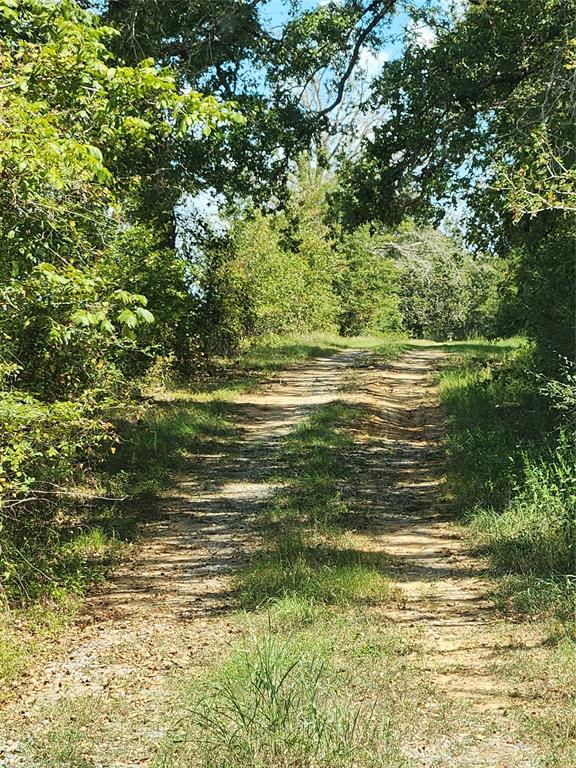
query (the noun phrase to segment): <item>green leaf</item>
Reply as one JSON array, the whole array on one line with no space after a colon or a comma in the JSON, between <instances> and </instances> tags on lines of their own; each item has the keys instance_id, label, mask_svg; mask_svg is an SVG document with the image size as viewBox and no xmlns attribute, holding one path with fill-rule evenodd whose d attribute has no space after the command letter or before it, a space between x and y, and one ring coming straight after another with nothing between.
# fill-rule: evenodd
<instances>
[{"instance_id":1,"label":"green leaf","mask_svg":"<svg viewBox=\"0 0 576 768\"><path fill-rule=\"evenodd\" d=\"M154 314L148 310L142 307L137 307L133 312L144 322L150 324L155 322Z\"/></svg>"},{"instance_id":2,"label":"green leaf","mask_svg":"<svg viewBox=\"0 0 576 768\"><path fill-rule=\"evenodd\" d=\"M118 321L123 325L128 328L135 328L138 322L136 315L132 311L128 309L123 309L118 315Z\"/></svg>"},{"instance_id":3,"label":"green leaf","mask_svg":"<svg viewBox=\"0 0 576 768\"><path fill-rule=\"evenodd\" d=\"M95 324L95 318L94 314L89 312L81 309L74 312L71 317L71 321L76 325L83 327L87 327L91 326Z\"/></svg>"}]
</instances>

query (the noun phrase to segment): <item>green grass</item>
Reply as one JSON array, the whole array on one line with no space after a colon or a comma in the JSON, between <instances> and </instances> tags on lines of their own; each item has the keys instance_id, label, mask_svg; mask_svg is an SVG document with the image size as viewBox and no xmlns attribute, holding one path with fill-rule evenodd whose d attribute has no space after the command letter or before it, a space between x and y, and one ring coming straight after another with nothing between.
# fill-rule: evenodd
<instances>
[{"instance_id":1,"label":"green grass","mask_svg":"<svg viewBox=\"0 0 576 768\"><path fill-rule=\"evenodd\" d=\"M522 448L536 452L541 444L540 437L550 429L549 412L538 395L536 380L527 372L531 363L530 350L520 345L511 354L507 345L495 345L487 341L482 351L478 342L474 352L461 353L461 345L455 345L453 349L457 354L450 359L440 379L439 387L441 403L448 417L448 427L445 445L451 482L459 506L465 511L477 505L488 505L499 511L508 504L523 466Z\"/></svg>"},{"instance_id":2,"label":"green grass","mask_svg":"<svg viewBox=\"0 0 576 768\"><path fill-rule=\"evenodd\" d=\"M351 468L346 453L354 444L347 430L363 416L359 409L341 402L334 402L316 409L311 416L295 428L285 441L282 450L284 469L282 476L292 478L268 503L261 515L267 544L240 576L239 590L243 607L252 608L285 598L296 597L314 603L360 603L385 598L388 590L384 558L351 547L342 524L348 511L341 492Z\"/></svg>"},{"instance_id":3,"label":"green grass","mask_svg":"<svg viewBox=\"0 0 576 768\"><path fill-rule=\"evenodd\" d=\"M470 361L475 358L485 360L493 359L507 353L513 352L526 345L526 338L518 336L505 339L488 340L483 338L476 338L459 341L439 342L430 342L426 340L421 340L408 342L409 346L421 348L428 348L451 353L455 353L461 356L460 362Z\"/></svg>"},{"instance_id":4,"label":"green grass","mask_svg":"<svg viewBox=\"0 0 576 768\"><path fill-rule=\"evenodd\" d=\"M205 685L202 698L193 708L188 726L199 735L196 741L188 736L188 742L198 744L198 764L212 768L228 768L320 765L330 767L351 765L355 755L366 748L365 739L370 732L371 716L341 696L339 677L320 654L301 649L298 645L269 636L258 642L254 648L234 654Z\"/></svg>"},{"instance_id":5,"label":"green grass","mask_svg":"<svg viewBox=\"0 0 576 768\"><path fill-rule=\"evenodd\" d=\"M252 371L271 371L316 357L334 353L346 349L358 348L374 350L379 349L385 349L392 355L397 354L406 343L398 337L363 336L343 337L333 334L319 333L311 335L284 337L269 337L248 348L241 356L238 361L240 369L246 369Z\"/></svg>"},{"instance_id":6,"label":"green grass","mask_svg":"<svg viewBox=\"0 0 576 768\"><path fill-rule=\"evenodd\" d=\"M278 602L270 612L253 616L251 626L253 634L213 670L183 685L181 696L186 706L185 713L164 740L153 763L156 768L272 768L403 768L407 764L398 747L397 734L403 716L421 695L421 691L406 673L406 655L413 650L388 629L384 630L368 620L360 611L343 614L330 610L317 611L308 621L287 631L285 606Z\"/></svg>"},{"instance_id":7,"label":"green grass","mask_svg":"<svg viewBox=\"0 0 576 768\"><path fill-rule=\"evenodd\" d=\"M500 606L525 612L555 614L572 623L576 620L576 494L576 449L573 436L561 430L561 425L541 391L541 380L534 374L530 349L514 341L497 345L477 342L462 354L462 345L443 345L459 353L449 362L440 379L440 396L448 421L445 442L450 482L458 509L470 526L476 548L489 557L493 572L497 577L495 598Z\"/></svg>"},{"instance_id":8,"label":"green grass","mask_svg":"<svg viewBox=\"0 0 576 768\"><path fill-rule=\"evenodd\" d=\"M27 657L30 652L30 647L23 637L12 629L13 617L6 614L0 617L2 625L0 628L0 704L4 697L1 692L8 693L10 682L18 678L25 665Z\"/></svg>"},{"instance_id":9,"label":"green grass","mask_svg":"<svg viewBox=\"0 0 576 768\"><path fill-rule=\"evenodd\" d=\"M268 603L295 598L310 606L319 603L356 604L380 602L388 595L389 583L386 574L386 563L383 557L344 547L338 538L330 547L330 540L326 535L316 547L298 540L298 533L285 531L276 541L274 546L265 554L257 558L243 574L241 590L241 603L248 608L259 607Z\"/></svg>"}]
</instances>

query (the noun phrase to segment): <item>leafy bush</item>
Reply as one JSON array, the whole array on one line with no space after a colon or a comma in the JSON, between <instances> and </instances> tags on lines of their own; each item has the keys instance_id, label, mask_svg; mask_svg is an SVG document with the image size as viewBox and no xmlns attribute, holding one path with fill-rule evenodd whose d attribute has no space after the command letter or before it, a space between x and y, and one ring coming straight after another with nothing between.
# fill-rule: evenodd
<instances>
[{"instance_id":1,"label":"leafy bush","mask_svg":"<svg viewBox=\"0 0 576 768\"><path fill-rule=\"evenodd\" d=\"M4 355L16 362L10 372L9 381L47 400L77 396L88 388L109 391L121 376L113 363L123 350L135 345L135 330L139 325L153 323L154 317L146 307L146 298L123 289L114 290L93 271L72 266L61 269L43 263L38 265L23 279L10 281L0 288L0 297L4 310L0 318L0 333Z\"/></svg>"},{"instance_id":2,"label":"leafy bush","mask_svg":"<svg viewBox=\"0 0 576 768\"><path fill-rule=\"evenodd\" d=\"M0 574L7 593L14 599L27 600L57 588L77 567L60 547L84 526L85 512L70 489L82 481L101 461L102 451L115 440L112 425L103 419L101 410L89 401L62 401L46 404L24 393L3 393L0 399L0 487L2 501L0 507Z\"/></svg>"},{"instance_id":3,"label":"leafy bush","mask_svg":"<svg viewBox=\"0 0 576 768\"><path fill-rule=\"evenodd\" d=\"M332 286L332 275L334 270L330 268L330 244L320 239L314 240L307 236L291 248L286 246L285 241L288 235L293 235L285 215L254 213L235 221L226 240L208 253L208 264L201 283L204 294L202 321L206 333L210 352L227 353L236 349L242 340L261 338L272 334L303 333L336 330L337 301Z\"/></svg>"},{"instance_id":4,"label":"leafy bush","mask_svg":"<svg viewBox=\"0 0 576 768\"><path fill-rule=\"evenodd\" d=\"M344 233L338 247L343 259L343 269L337 279L337 288L340 301L340 331L345 335L352 335L369 332L390 333L399 331L402 325L402 317L398 303L398 286L399 270L389 255L381 235L371 233L369 224L348 233Z\"/></svg>"},{"instance_id":5,"label":"leafy bush","mask_svg":"<svg viewBox=\"0 0 576 768\"><path fill-rule=\"evenodd\" d=\"M540 369L556 377L565 358L576 361L576 261L574 257L574 244L576 240L576 214L544 213L530 225L530 229L520 240L519 250L520 258L517 270L519 298L524 309L522 319L529 334L537 343Z\"/></svg>"},{"instance_id":6,"label":"leafy bush","mask_svg":"<svg viewBox=\"0 0 576 768\"><path fill-rule=\"evenodd\" d=\"M119 366L126 375L139 375L151 365L157 357L165 358L172 357L175 369L187 374L197 372L205 368L202 341L199 336L198 315L200 303L198 293L192 289L196 276L186 253L162 244L161 235L151 227L140 223L132 226L119 234L115 239L107 259L99 265L99 272L106 284L121 285L126 292L146 297L146 306L153 316L155 322L139 325L136 335L137 343L125 344L115 355Z\"/></svg>"},{"instance_id":7,"label":"leafy bush","mask_svg":"<svg viewBox=\"0 0 576 768\"><path fill-rule=\"evenodd\" d=\"M32 494L41 488L65 486L80 478L89 468L92 461L100 456L101 448L105 443L110 444L113 436L112 425L103 419L98 408L88 401L58 401L50 404L44 403L26 393L3 393L0 399L0 482L5 503L20 498L19 505L23 503L22 494Z\"/></svg>"}]
</instances>

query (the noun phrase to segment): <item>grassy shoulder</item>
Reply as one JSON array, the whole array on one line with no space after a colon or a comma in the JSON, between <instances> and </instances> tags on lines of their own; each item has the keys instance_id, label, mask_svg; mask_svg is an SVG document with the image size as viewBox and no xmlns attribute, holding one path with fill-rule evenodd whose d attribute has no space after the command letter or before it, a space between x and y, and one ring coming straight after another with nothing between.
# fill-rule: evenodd
<instances>
[{"instance_id":1,"label":"grassy shoulder","mask_svg":"<svg viewBox=\"0 0 576 768\"><path fill-rule=\"evenodd\" d=\"M454 352L440 378L440 397L449 422L445 442L449 477L458 510L470 526L475 546L489 557L496 580L496 597L500 606L523 612L557 616L573 628L576 620L576 529L575 525L576 449L568 418L558 413L550 393L555 386L533 373L531 350L520 339L499 343L481 342L444 345Z\"/></svg>"},{"instance_id":2,"label":"grassy shoulder","mask_svg":"<svg viewBox=\"0 0 576 768\"><path fill-rule=\"evenodd\" d=\"M520 736L525 742L538 745L543 765L552 768L564 768L575 764L575 672L576 586L575 581L576 521L576 449L566 410L553 408L566 394L566 389L533 374L532 352L522 339L512 339L495 343L479 340L443 345L451 353L439 378L440 400L447 418L445 441L447 471L457 511L470 532L471 541L477 552L487 557L493 581L493 597L499 610L514 620L514 631L509 623L498 654L493 660L493 674L505 684L524 688L524 698L531 702L520 718ZM532 621L524 627L516 622L519 614ZM540 640L529 639L535 631Z\"/></svg>"}]
</instances>

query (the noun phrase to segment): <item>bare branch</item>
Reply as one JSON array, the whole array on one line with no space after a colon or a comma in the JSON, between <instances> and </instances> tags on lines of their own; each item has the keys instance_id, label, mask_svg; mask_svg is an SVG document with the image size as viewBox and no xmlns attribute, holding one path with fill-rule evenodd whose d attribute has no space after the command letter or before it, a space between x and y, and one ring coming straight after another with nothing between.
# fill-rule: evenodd
<instances>
[{"instance_id":1,"label":"bare branch","mask_svg":"<svg viewBox=\"0 0 576 768\"><path fill-rule=\"evenodd\" d=\"M336 97L331 104L319 112L319 116L324 116L328 114L339 105L343 98L347 82L351 76L359 58L364 43L377 26L394 8L395 4L395 0L375 0L366 9L365 14L373 12L383 3L383 7L377 11L369 23L360 32L353 48L352 53L347 68L338 83Z\"/></svg>"}]
</instances>

